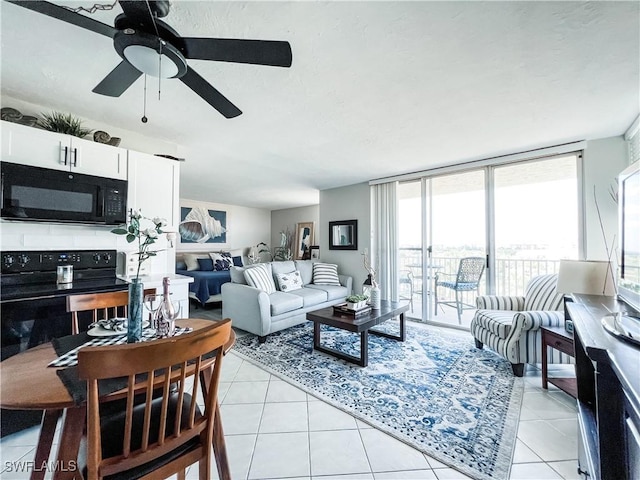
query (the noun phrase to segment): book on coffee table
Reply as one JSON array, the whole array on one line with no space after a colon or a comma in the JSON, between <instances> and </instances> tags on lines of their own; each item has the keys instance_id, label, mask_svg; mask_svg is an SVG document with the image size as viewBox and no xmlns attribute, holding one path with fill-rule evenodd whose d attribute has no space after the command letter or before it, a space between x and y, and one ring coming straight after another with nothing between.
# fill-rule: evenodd
<instances>
[{"instance_id":1,"label":"book on coffee table","mask_svg":"<svg viewBox=\"0 0 640 480\"><path fill-rule=\"evenodd\" d=\"M371 311L371 306L367 305L361 309L355 310L348 308L346 303L335 305L333 306L334 314L340 315L341 314L345 314L353 316L360 316L369 314Z\"/></svg>"}]
</instances>

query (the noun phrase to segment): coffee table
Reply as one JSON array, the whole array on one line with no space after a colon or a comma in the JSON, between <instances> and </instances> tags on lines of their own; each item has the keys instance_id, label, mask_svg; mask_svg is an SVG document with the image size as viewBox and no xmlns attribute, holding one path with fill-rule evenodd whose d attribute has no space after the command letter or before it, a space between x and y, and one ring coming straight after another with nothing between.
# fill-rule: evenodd
<instances>
[{"instance_id":1,"label":"coffee table","mask_svg":"<svg viewBox=\"0 0 640 480\"><path fill-rule=\"evenodd\" d=\"M409 308L409 303L401 302L382 301L380 309L373 310L368 314L356 317L348 314L334 314L333 306L306 313L307 320L314 322L314 349L328 354L363 367L368 366L368 333L401 341L405 341L405 321L404 314ZM327 325L360 334L360 356L358 357L321 345L320 339L321 329L321 324ZM399 317L400 327L400 333L398 336L374 330L370 328L395 317Z\"/></svg>"}]
</instances>

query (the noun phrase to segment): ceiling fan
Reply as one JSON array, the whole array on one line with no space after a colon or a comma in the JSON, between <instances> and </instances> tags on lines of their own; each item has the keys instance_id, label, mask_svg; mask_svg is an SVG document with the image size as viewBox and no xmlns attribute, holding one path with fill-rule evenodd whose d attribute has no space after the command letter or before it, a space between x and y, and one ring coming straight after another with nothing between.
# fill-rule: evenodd
<instances>
[{"instance_id":1,"label":"ceiling fan","mask_svg":"<svg viewBox=\"0 0 640 480\"><path fill-rule=\"evenodd\" d=\"M44 1L6 0L14 4L112 38L116 51L123 60L91 91L104 95L118 97L128 89L143 73L162 78L177 78L227 118L233 118L243 113L238 108L190 67L186 59L193 59L285 67L291 67L292 55L290 44L285 41L182 37L171 27L159 19L168 15L170 6L168 0L119 0L123 13L117 16L112 27L63 7Z\"/></svg>"}]
</instances>

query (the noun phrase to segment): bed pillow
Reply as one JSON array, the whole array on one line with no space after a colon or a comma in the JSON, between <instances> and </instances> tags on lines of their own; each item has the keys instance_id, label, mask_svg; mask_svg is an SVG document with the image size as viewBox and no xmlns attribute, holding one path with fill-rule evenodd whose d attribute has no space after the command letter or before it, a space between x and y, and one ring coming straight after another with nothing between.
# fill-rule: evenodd
<instances>
[{"instance_id":1,"label":"bed pillow","mask_svg":"<svg viewBox=\"0 0 640 480\"><path fill-rule=\"evenodd\" d=\"M212 259L210 258L198 258L197 261L199 266L199 270L204 271L210 271L214 270L214 264Z\"/></svg>"},{"instance_id":2,"label":"bed pillow","mask_svg":"<svg viewBox=\"0 0 640 480\"><path fill-rule=\"evenodd\" d=\"M337 264L317 263L313 263L313 284L320 285L340 285L340 283L337 271Z\"/></svg>"},{"instance_id":3,"label":"bed pillow","mask_svg":"<svg viewBox=\"0 0 640 480\"><path fill-rule=\"evenodd\" d=\"M231 250L230 254L232 258L234 267L235 266L244 266L243 255L243 250L241 249Z\"/></svg>"},{"instance_id":4,"label":"bed pillow","mask_svg":"<svg viewBox=\"0 0 640 480\"><path fill-rule=\"evenodd\" d=\"M184 261L186 265L186 270L189 271L197 270L199 269L199 265L197 260L197 256L194 254L184 254Z\"/></svg>"},{"instance_id":5,"label":"bed pillow","mask_svg":"<svg viewBox=\"0 0 640 480\"><path fill-rule=\"evenodd\" d=\"M246 280L249 285L258 289L264 291L268 294L274 293L276 289L271 272L264 264L259 264L252 268L249 268L244 271L244 275Z\"/></svg>"},{"instance_id":6,"label":"bed pillow","mask_svg":"<svg viewBox=\"0 0 640 480\"><path fill-rule=\"evenodd\" d=\"M279 290L283 292L288 292L302 288L303 284L300 272L298 270L288 273L276 273L276 276Z\"/></svg>"},{"instance_id":7,"label":"bed pillow","mask_svg":"<svg viewBox=\"0 0 640 480\"><path fill-rule=\"evenodd\" d=\"M229 270L233 263L231 257L222 253L216 253L212 252L208 254L213 262L213 270L222 271Z\"/></svg>"}]
</instances>

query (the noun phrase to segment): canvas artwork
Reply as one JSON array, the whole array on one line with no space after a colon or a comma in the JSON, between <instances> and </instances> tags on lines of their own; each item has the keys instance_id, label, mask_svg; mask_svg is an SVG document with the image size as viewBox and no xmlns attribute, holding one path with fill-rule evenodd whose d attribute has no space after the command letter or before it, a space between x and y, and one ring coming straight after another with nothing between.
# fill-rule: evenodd
<instances>
[{"instance_id":1,"label":"canvas artwork","mask_svg":"<svg viewBox=\"0 0 640 480\"><path fill-rule=\"evenodd\" d=\"M227 221L227 214L225 211L209 210L203 207L181 207L181 221L178 229L182 243L226 243Z\"/></svg>"}]
</instances>

